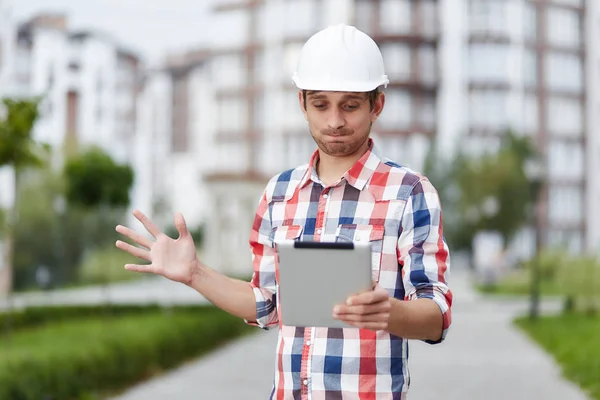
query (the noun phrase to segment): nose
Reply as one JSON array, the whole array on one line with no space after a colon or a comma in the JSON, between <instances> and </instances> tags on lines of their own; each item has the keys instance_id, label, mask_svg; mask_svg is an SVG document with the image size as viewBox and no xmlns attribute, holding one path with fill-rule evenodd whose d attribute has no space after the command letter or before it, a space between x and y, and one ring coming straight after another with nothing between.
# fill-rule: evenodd
<instances>
[{"instance_id":1,"label":"nose","mask_svg":"<svg viewBox=\"0 0 600 400\"><path fill-rule=\"evenodd\" d=\"M342 112L336 107L332 107L327 116L327 123L329 128L332 129L340 129L344 127L345 125L345 120Z\"/></svg>"}]
</instances>

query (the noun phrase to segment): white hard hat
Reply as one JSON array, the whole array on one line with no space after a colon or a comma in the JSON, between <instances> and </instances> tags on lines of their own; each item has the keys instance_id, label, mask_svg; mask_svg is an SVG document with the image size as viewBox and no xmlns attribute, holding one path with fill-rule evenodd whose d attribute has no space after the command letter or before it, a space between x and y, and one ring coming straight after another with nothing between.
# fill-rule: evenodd
<instances>
[{"instance_id":1,"label":"white hard hat","mask_svg":"<svg viewBox=\"0 0 600 400\"><path fill-rule=\"evenodd\" d=\"M293 76L293 81L298 88L306 90L364 92L372 91L380 86L386 86L389 82L387 75L385 75L383 58L379 48L372 38L363 32L352 26L340 24L322 30L313 35L303 46L298 62L296 71Z\"/></svg>"}]
</instances>

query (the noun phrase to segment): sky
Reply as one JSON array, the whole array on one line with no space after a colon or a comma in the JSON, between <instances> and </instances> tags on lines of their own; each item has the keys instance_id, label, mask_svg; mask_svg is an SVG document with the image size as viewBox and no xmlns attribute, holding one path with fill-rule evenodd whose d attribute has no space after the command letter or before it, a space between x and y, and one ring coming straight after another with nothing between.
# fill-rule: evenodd
<instances>
[{"instance_id":1,"label":"sky","mask_svg":"<svg viewBox=\"0 0 600 400\"><path fill-rule=\"evenodd\" d=\"M207 17L207 11L211 4L218 0L12 0L12 9L13 15L19 23L36 14L46 11L64 13L68 16L70 30L87 29L100 30L116 39L119 43L138 52L149 61L157 60L167 52L197 47L207 42L210 33L214 33L215 24L212 18Z\"/></svg>"}]
</instances>

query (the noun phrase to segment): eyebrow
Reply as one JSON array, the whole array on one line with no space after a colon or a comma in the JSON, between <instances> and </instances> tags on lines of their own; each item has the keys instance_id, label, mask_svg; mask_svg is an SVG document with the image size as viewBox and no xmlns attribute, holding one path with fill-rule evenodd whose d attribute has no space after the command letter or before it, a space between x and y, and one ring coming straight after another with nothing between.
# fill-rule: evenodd
<instances>
[{"instance_id":1,"label":"eyebrow","mask_svg":"<svg viewBox=\"0 0 600 400\"><path fill-rule=\"evenodd\" d=\"M327 99L327 96L320 91L308 91L306 96L316 100ZM363 96L356 94L346 94L344 95L343 95L341 100L349 100L353 99L360 100L364 100L368 99L368 96Z\"/></svg>"}]
</instances>

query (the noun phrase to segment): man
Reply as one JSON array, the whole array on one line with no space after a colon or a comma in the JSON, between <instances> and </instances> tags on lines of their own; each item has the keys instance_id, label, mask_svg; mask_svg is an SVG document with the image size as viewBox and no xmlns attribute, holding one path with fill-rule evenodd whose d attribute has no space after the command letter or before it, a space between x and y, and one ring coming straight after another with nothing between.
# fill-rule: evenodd
<instances>
[{"instance_id":1,"label":"man","mask_svg":"<svg viewBox=\"0 0 600 400\"><path fill-rule=\"evenodd\" d=\"M450 323L451 293L445 282L449 261L448 249L443 237L440 203L435 189L425 177L381 158L375 148L369 130L384 109L385 95L380 89L388 83L379 49L371 38L353 27L339 24L317 33L303 47L294 80L299 90L299 103L318 148L307 165L279 174L270 180L260 200L250 238L254 273L250 283L223 276L197 260L193 242L181 214L176 214L174 222L181 236L176 240L167 237L139 211L133 212L155 239L149 240L127 228L118 225L117 230L143 247L134 247L119 241L117 247L152 263L148 265L126 265L129 270L159 274L192 287L220 308L264 329L278 325L279 330L274 385L271 399L404 399L409 386L407 338L439 343L444 339ZM301 328L281 325L278 316L275 251L277 242L291 239L315 241L370 240L374 252L373 273L375 284L373 290L353 296L332 310L333 316L353 326L345 329Z\"/></svg>"}]
</instances>

